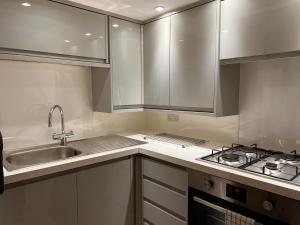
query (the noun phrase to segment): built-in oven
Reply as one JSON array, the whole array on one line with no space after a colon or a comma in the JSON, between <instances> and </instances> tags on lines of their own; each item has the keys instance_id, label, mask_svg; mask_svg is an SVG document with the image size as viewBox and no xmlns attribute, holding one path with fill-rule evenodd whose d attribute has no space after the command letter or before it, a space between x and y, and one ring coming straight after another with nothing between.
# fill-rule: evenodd
<instances>
[{"instance_id":1,"label":"built-in oven","mask_svg":"<svg viewBox=\"0 0 300 225\"><path fill-rule=\"evenodd\" d=\"M300 225L300 202L256 188L251 187L233 182L226 179L213 176L195 171L190 169L189 174L189 225L226 225L230 224L235 225L261 225Z\"/></svg>"}]
</instances>

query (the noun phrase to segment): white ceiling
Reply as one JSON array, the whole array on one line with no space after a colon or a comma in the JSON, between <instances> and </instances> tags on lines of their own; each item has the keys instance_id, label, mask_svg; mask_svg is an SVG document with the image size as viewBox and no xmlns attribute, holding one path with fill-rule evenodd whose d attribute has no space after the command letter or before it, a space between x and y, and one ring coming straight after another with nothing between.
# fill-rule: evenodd
<instances>
[{"instance_id":1,"label":"white ceiling","mask_svg":"<svg viewBox=\"0 0 300 225\"><path fill-rule=\"evenodd\" d=\"M88 6L100 9L121 15L135 19L140 20L146 20L159 15L163 13L160 12L155 12L154 7L162 5L165 6L165 11L170 11L183 6L199 1L200 0L68 0L70 1L82 4Z\"/></svg>"}]
</instances>

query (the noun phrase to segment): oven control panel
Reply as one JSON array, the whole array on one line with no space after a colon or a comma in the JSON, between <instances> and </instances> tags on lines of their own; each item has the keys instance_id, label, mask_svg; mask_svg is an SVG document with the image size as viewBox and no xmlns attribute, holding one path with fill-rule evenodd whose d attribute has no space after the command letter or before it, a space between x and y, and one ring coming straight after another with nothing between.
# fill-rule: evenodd
<instances>
[{"instance_id":1,"label":"oven control panel","mask_svg":"<svg viewBox=\"0 0 300 225\"><path fill-rule=\"evenodd\" d=\"M295 200L253 187L248 186L240 183L235 182L219 177L193 170L188 170L189 176L189 187L194 188L194 189L207 194L232 203L260 214L265 215L273 219L277 220L279 219L289 224L300 225L299 215L300 209L300 201Z\"/></svg>"},{"instance_id":2,"label":"oven control panel","mask_svg":"<svg viewBox=\"0 0 300 225\"><path fill-rule=\"evenodd\" d=\"M243 188L230 184L226 184L226 195L228 198L232 198L233 199L241 202L246 203L247 199L247 192L245 188Z\"/></svg>"}]
</instances>

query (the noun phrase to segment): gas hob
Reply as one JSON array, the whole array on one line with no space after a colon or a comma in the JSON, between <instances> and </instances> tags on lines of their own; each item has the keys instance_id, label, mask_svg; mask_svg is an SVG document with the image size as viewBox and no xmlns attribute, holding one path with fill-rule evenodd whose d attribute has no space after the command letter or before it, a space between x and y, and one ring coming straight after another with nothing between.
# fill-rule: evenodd
<instances>
[{"instance_id":1,"label":"gas hob","mask_svg":"<svg viewBox=\"0 0 300 225\"><path fill-rule=\"evenodd\" d=\"M222 165L227 166L246 171L278 179L295 184L300 186L300 156L296 154L296 151L291 152L291 154L285 154L285 153L258 148L257 145L246 146L242 145L233 144L230 148L225 146L220 150L212 150L212 154L208 156L201 158L196 159L199 160L203 160Z\"/></svg>"}]
</instances>

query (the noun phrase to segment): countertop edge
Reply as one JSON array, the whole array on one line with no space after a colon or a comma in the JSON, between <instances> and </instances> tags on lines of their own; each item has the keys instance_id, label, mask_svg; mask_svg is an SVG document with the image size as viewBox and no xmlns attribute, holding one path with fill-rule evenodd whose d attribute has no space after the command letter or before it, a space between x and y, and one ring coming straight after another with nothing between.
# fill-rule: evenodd
<instances>
[{"instance_id":1,"label":"countertop edge","mask_svg":"<svg viewBox=\"0 0 300 225\"><path fill-rule=\"evenodd\" d=\"M150 157L183 167L201 172L206 173L229 180L246 185L284 196L296 200L300 201L300 194L299 187L289 184L282 184L278 181L272 181L262 177L253 177L253 175L245 173L241 173L240 171L231 171L227 168L223 168L221 167L217 168L213 165L205 165L208 163L181 158L167 153L167 152L152 150L153 146L150 149L142 145L110 151L93 155L83 158L78 158L75 160L67 160L63 162L52 164L39 168L32 168L32 170L20 171L14 174L8 174L5 178L5 185L8 187L18 183L53 175L78 169L82 167L89 166L99 163L121 158L132 156L139 154Z\"/></svg>"},{"instance_id":2,"label":"countertop edge","mask_svg":"<svg viewBox=\"0 0 300 225\"><path fill-rule=\"evenodd\" d=\"M36 169L30 171L22 172L17 174L6 176L5 177L5 186L9 186L19 182L24 182L27 180L35 179L41 177L47 176L53 174L65 172L87 166L91 166L91 165L112 160L130 156L137 154L140 150L138 148L134 148L132 149L117 151L112 151L106 154L100 155L95 155L95 157L86 158L84 159L80 159L76 161L72 161L49 166L47 167Z\"/></svg>"}]
</instances>

